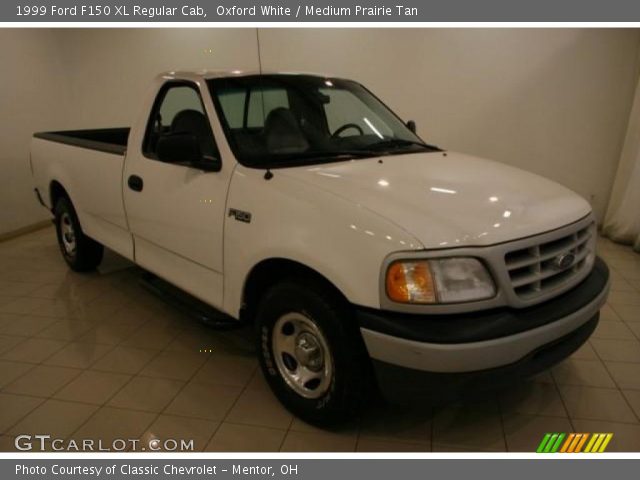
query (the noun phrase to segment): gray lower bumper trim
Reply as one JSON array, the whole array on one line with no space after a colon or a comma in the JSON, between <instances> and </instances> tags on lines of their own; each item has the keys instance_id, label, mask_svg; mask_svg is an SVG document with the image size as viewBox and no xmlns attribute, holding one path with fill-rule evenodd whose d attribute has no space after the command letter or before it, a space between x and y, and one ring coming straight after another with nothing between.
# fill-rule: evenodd
<instances>
[{"instance_id":1,"label":"gray lower bumper trim","mask_svg":"<svg viewBox=\"0 0 640 480\"><path fill-rule=\"evenodd\" d=\"M499 367L516 362L538 348L568 334L584 324L598 312L606 300L609 288L608 282L606 288L591 302L568 316L549 324L513 335L485 341L457 344L440 344L419 342L395 337L363 328L361 330L369 355L376 360L412 369L433 372L469 372Z\"/></svg>"}]
</instances>

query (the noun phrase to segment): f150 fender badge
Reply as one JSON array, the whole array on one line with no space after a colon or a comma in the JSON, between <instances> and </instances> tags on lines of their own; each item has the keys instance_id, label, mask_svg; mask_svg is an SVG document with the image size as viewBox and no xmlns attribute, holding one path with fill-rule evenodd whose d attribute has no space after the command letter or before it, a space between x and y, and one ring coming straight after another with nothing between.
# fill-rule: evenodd
<instances>
[{"instance_id":1,"label":"f150 fender badge","mask_svg":"<svg viewBox=\"0 0 640 480\"><path fill-rule=\"evenodd\" d=\"M242 222L249 223L251 222L252 214L248 212L240 210L234 208L230 208L229 211L228 215L229 217L233 217L237 220Z\"/></svg>"}]
</instances>

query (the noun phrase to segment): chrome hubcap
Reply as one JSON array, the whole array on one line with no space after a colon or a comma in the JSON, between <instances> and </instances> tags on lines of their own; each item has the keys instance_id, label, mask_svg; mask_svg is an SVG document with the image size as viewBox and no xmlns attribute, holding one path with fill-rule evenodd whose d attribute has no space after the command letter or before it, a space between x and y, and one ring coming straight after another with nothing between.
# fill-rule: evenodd
<instances>
[{"instance_id":1,"label":"chrome hubcap","mask_svg":"<svg viewBox=\"0 0 640 480\"><path fill-rule=\"evenodd\" d=\"M289 313L279 318L274 327L272 342L272 346L276 364L280 374L287 384L297 393L305 398L313 399L322 396L329 388L333 374L333 366L328 344L324 336L317 326L307 317L299 313Z\"/></svg>"},{"instance_id":2,"label":"chrome hubcap","mask_svg":"<svg viewBox=\"0 0 640 480\"><path fill-rule=\"evenodd\" d=\"M70 215L67 213L63 213L60 220L61 236L63 247L67 255L71 256L75 254L76 250L76 237Z\"/></svg>"}]
</instances>

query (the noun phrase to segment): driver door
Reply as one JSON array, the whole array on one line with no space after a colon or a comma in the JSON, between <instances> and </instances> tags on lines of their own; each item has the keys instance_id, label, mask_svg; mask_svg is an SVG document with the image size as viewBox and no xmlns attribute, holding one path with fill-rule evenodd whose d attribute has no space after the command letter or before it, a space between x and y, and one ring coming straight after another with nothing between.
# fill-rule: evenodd
<instances>
[{"instance_id":1,"label":"driver door","mask_svg":"<svg viewBox=\"0 0 640 480\"><path fill-rule=\"evenodd\" d=\"M208 93L193 82L169 81L160 88L149 119L141 146L128 152L124 175L124 199L127 216L135 247L135 259L138 264L215 307L222 308L223 266L223 227L226 196L231 169L223 166L219 172L205 171L182 161L164 162L157 157L158 139L175 132L176 128L196 136L203 152L206 156L220 158L203 99L203 93L210 104Z\"/></svg>"}]
</instances>

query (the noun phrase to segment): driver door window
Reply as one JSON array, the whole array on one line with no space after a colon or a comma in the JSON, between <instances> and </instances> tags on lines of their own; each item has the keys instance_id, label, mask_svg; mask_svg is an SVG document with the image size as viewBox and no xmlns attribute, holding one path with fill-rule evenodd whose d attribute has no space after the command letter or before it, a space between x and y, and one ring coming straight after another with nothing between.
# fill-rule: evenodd
<instances>
[{"instance_id":1,"label":"driver door window","mask_svg":"<svg viewBox=\"0 0 640 480\"><path fill-rule=\"evenodd\" d=\"M169 85L160 92L150 118L143 149L145 156L150 158L157 159L157 147L159 139L163 136L179 133L186 133L191 134L197 139L201 153L205 157L218 157L217 149L209 121L199 93L193 86L182 84Z\"/></svg>"}]
</instances>

